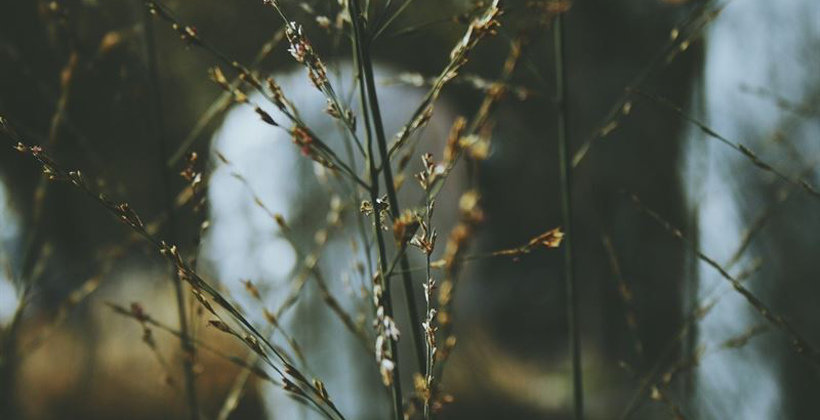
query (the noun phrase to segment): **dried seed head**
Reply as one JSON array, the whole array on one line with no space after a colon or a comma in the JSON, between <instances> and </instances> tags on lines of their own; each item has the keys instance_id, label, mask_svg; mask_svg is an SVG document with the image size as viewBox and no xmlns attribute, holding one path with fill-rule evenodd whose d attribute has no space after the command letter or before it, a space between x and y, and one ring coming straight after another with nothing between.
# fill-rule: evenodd
<instances>
[{"instance_id":1,"label":"dried seed head","mask_svg":"<svg viewBox=\"0 0 820 420\"><path fill-rule=\"evenodd\" d=\"M137 302L133 302L130 307L131 315L136 319L141 322L147 321L149 318L145 312L143 306Z\"/></svg>"},{"instance_id":2,"label":"dried seed head","mask_svg":"<svg viewBox=\"0 0 820 420\"><path fill-rule=\"evenodd\" d=\"M330 29L331 25L331 21L328 17L321 15L322 16L317 16L315 19L318 26L323 29L328 30Z\"/></svg>"},{"instance_id":3,"label":"dried seed head","mask_svg":"<svg viewBox=\"0 0 820 420\"><path fill-rule=\"evenodd\" d=\"M257 287L254 285L250 279L245 279L247 280L241 280L245 288L251 296L258 300L261 300L261 296L259 291Z\"/></svg>"},{"instance_id":4,"label":"dried seed head","mask_svg":"<svg viewBox=\"0 0 820 420\"><path fill-rule=\"evenodd\" d=\"M251 335L246 335L244 338L245 343L255 352L260 355L265 355L265 353L260 344L257 338Z\"/></svg>"},{"instance_id":5,"label":"dried seed head","mask_svg":"<svg viewBox=\"0 0 820 420\"><path fill-rule=\"evenodd\" d=\"M367 216L369 216L374 210L372 203L370 201L364 200L360 205L360 212Z\"/></svg>"},{"instance_id":6,"label":"dried seed head","mask_svg":"<svg viewBox=\"0 0 820 420\"><path fill-rule=\"evenodd\" d=\"M268 89L269 90L274 101L278 108L283 109L287 106L284 98L284 94L281 88L272 77L267 77L266 81Z\"/></svg>"},{"instance_id":7,"label":"dried seed head","mask_svg":"<svg viewBox=\"0 0 820 420\"><path fill-rule=\"evenodd\" d=\"M98 50L100 53L104 54L109 52L121 44L123 39L122 35L118 32L114 31L110 31L104 35L99 45Z\"/></svg>"},{"instance_id":8,"label":"dried seed head","mask_svg":"<svg viewBox=\"0 0 820 420\"><path fill-rule=\"evenodd\" d=\"M555 248L559 247L565 234L559 228L555 228L542 234L537 236L530 241L528 245L532 247L539 245L542 245L548 248Z\"/></svg>"},{"instance_id":9,"label":"dried seed head","mask_svg":"<svg viewBox=\"0 0 820 420\"><path fill-rule=\"evenodd\" d=\"M216 316L216 313L214 309L210 303L205 298L200 291L196 289L192 289L192 292L195 297L202 306L212 314Z\"/></svg>"},{"instance_id":10,"label":"dried seed head","mask_svg":"<svg viewBox=\"0 0 820 420\"><path fill-rule=\"evenodd\" d=\"M313 158L315 160L319 159L318 155L317 155L312 151L311 147L314 143L314 139L306 129L300 126L295 126L292 130L292 138L295 144L299 146L302 153L305 156Z\"/></svg>"},{"instance_id":11,"label":"dried seed head","mask_svg":"<svg viewBox=\"0 0 820 420\"><path fill-rule=\"evenodd\" d=\"M289 392L301 397L306 397L304 393L304 391L293 383L293 382L286 378L282 377L283 387L286 392Z\"/></svg>"},{"instance_id":12,"label":"dried seed head","mask_svg":"<svg viewBox=\"0 0 820 420\"><path fill-rule=\"evenodd\" d=\"M122 221L131 227L137 229L143 229L144 227L143 223L139 216L130 207L128 203L122 202L115 207Z\"/></svg>"},{"instance_id":13,"label":"dried seed head","mask_svg":"<svg viewBox=\"0 0 820 420\"><path fill-rule=\"evenodd\" d=\"M337 104L329 98L327 98L327 106L325 110L325 112L334 118L339 119L343 118L342 117L342 113Z\"/></svg>"},{"instance_id":14,"label":"dried seed head","mask_svg":"<svg viewBox=\"0 0 820 420\"><path fill-rule=\"evenodd\" d=\"M216 66L209 69L209 75L212 80L223 88L223 89L230 90L230 85L227 79L221 69L217 66Z\"/></svg>"},{"instance_id":15,"label":"dried seed head","mask_svg":"<svg viewBox=\"0 0 820 420\"><path fill-rule=\"evenodd\" d=\"M274 213L274 218L277 224L280 228L284 230L288 228L287 224L284 218L281 214L277 213L275 215Z\"/></svg>"},{"instance_id":16,"label":"dried seed head","mask_svg":"<svg viewBox=\"0 0 820 420\"><path fill-rule=\"evenodd\" d=\"M415 175L415 177L419 182L421 186L425 191L429 191L436 182L446 174L447 170L444 163L437 164L434 160L432 154L426 153L421 156L424 166L423 170Z\"/></svg>"},{"instance_id":17,"label":"dried seed head","mask_svg":"<svg viewBox=\"0 0 820 420\"><path fill-rule=\"evenodd\" d=\"M329 395L323 382L317 379L314 379L313 382L314 388L318 397L325 401L329 401Z\"/></svg>"},{"instance_id":18,"label":"dried seed head","mask_svg":"<svg viewBox=\"0 0 820 420\"><path fill-rule=\"evenodd\" d=\"M471 158L477 160L485 160L489 154L490 144L489 139L476 135L471 135L460 139L459 144L460 148L466 151Z\"/></svg>"},{"instance_id":19,"label":"dried seed head","mask_svg":"<svg viewBox=\"0 0 820 420\"><path fill-rule=\"evenodd\" d=\"M259 115L262 120L263 121L268 124L274 126L280 126L275 121L270 115L269 113L268 113L258 106L255 106L254 111Z\"/></svg>"},{"instance_id":20,"label":"dried seed head","mask_svg":"<svg viewBox=\"0 0 820 420\"><path fill-rule=\"evenodd\" d=\"M380 373L382 377L383 384L386 386L391 386L393 382L393 376L395 368L395 363L389 359L385 358L380 361L379 366Z\"/></svg>"},{"instance_id":21,"label":"dried seed head","mask_svg":"<svg viewBox=\"0 0 820 420\"><path fill-rule=\"evenodd\" d=\"M213 327L223 332L229 333L233 333L230 327L226 324L220 320L214 319L215 320L210 320L208 321L208 325Z\"/></svg>"},{"instance_id":22,"label":"dried seed head","mask_svg":"<svg viewBox=\"0 0 820 420\"><path fill-rule=\"evenodd\" d=\"M458 117L451 128L445 149L444 156L444 160L449 163L454 162L461 149L460 139L466 129L467 121L464 117Z\"/></svg>"},{"instance_id":23,"label":"dried seed head","mask_svg":"<svg viewBox=\"0 0 820 420\"><path fill-rule=\"evenodd\" d=\"M403 244L409 241L415 234L421 224L421 217L413 211L406 208L399 217L394 220L393 229L394 237L397 243Z\"/></svg>"},{"instance_id":24,"label":"dried seed head","mask_svg":"<svg viewBox=\"0 0 820 420\"><path fill-rule=\"evenodd\" d=\"M320 91L328 84L327 73L326 69L323 63L316 54L309 40L304 36L302 26L294 22L289 22L286 29L286 33L290 46L288 50L294 59L299 63L305 66L308 71L309 78Z\"/></svg>"},{"instance_id":25,"label":"dried seed head","mask_svg":"<svg viewBox=\"0 0 820 420\"><path fill-rule=\"evenodd\" d=\"M278 326L278 322L275 315L266 308L263 309L263 314L267 322L274 326Z\"/></svg>"},{"instance_id":26,"label":"dried seed head","mask_svg":"<svg viewBox=\"0 0 820 420\"><path fill-rule=\"evenodd\" d=\"M480 198L480 196L477 191L471 190L462 195L459 202L459 208L463 220L469 223L474 224L483 221L484 217L483 212L478 205Z\"/></svg>"}]
</instances>

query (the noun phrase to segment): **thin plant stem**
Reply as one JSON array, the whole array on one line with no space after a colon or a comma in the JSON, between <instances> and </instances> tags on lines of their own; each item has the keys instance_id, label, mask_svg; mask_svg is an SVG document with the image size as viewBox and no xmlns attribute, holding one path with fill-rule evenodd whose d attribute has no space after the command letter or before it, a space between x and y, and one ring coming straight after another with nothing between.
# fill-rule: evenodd
<instances>
[{"instance_id":1,"label":"thin plant stem","mask_svg":"<svg viewBox=\"0 0 820 420\"><path fill-rule=\"evenodd\" d=\"M611 239L607 234L602 235L602 242L607 254L610 264L611 270L617 284L618 294L624 307L625 322L632 339L634 354L634 365L640 367L644 362L644 347L639 333L633 293L629 284L624 279L620 263Z\"/></svg>"},{"instance_id":2,"label":"thin plant stem","mask_svg":"<svg viewBox=\"0 0 820 420\"><path fill-rule=\"evenodd\" d=\"M563 225L565 234L563 247L564 253L564 276L566 293L567 315L567 325L569 336L569 350L572 362L573 402L574 419L583 419L583 395L581 353L578 319L578 297L576 289L576 281L574 277L574 257L572 245L573 237L572 226L572 170L570 163L568 119L568 87L566 82L565 49L565 28L563 14L558 14L554 20L553 27L556 78L557 128Z\"/></svg>"},{"instance_id":3,"label":"thin plant stem","mask_svg":"<svg viewBox=\"0 0 820 420\"><path fill-rule=\"evenodd\" d=\"M434 203L431 201L429 188L425 188L425 216L427 228L425 238L430 244L430 248L425 252L426 264L425 293L426 312L425 329L425 339L426 355L425 374L426 394L424 400L424 408L423 412L425 420L432 418L431 405L434 387L433 383L434 379L433 373L436 352L435 341L435 312L432 306L433 297L434 281L432 275L432 253L436 238L435 234L432 227L432 215Z\"/></svg>"},{"instance_id":4,"label":"thin plant stem","mask_svg":"<svg viewBox=\"0 0 820 420\"><path fill-rule=\"evenodd\" d=\"M306 126L305 122L301 120L297 112L289 106L278 102L271 92L266 92L261 83L248 68L224 54L199 36L194 27L182 24L167 6L152 0L146 0L146 7L150 13L171 24L172 27L189 46L198 46L238 73L241 79L252 87L281 111L288 120L294 124L294 128L290 129L285 128L270 118L262 109L255 105L255 111L265 116L262 120L268 119L267 123L280 128L292 135L298 130L302 130L312 140L310 149L325 161L324 165L349 177L366 190L369 189L369 185L359 178L353 169L337 156L335 152L328 146Z\"/></svg>"},{"instance_id":5,"label":"thin plant stem","mask_svg":"<svg viewBox=\"0 0 820 420\"><path fill-rule=\"evenodd\" d=\"M706 26L717 18L722 11L732 0L718 4L713 0L707 0L701 2L673 28L674 36L664 44L662 48L656 52L648 63L625 88L622 94L610 109L602 121L591 134L576 151L572 160L572 166L576 167L583 161L595 144L619 127L622 118L629 114L625 108L631 106L632 90L643 85L650 77L666 67L682 52L686 50L685 46L690 44L703 33Z\"/></svg>"},{"instance_id":6,"label":"thin plant stem","mask_svg":"<svg viewBox=\"0 0 820 420\"><path fill-rule=\"evenodd\" d=\"M376 89L372 63L369 48L370 41L362 29L361 20L355 0L351 0L351 17L355 21L357 49L360 60L359 65L365 86L363 90L367 92L368 98L368 107L371 112L373 126L379 150L390 213L396 218L401 212L398 201L389 157L386 137ZM411 325L413 343L419 368L425 365L425 353L421 329L421 323L416 304L415 295L412 285L412 277L409 271L409 264L406 254L401 256L400 265L402 271L402 281L406 302L407 309ZM371 184L378 181L374 179ZM389 278L384 280L389 283ZM376 188L375 184L370 187ZM367 112L367 108L363 112Z\"/></svg>"},{"instance_id":7,"label":"thin plant stem","mask_svg":"<svg viewBox=\"0 0 820 420\"><path fill-rule=\"evenodd\" d=\"M697 325L697 323L702 321L718 303L720 299L733 289L726 289L719 293L717 289L724 284L720 283L708 289L704 296L689 312L681 325L671 339L667 341L653 365L647 369L645 374L640 381L639 387L630 400L620 417L624 420L629 418L634 414L655 381L657 376L661 374L667 360ZM743 281L754 274L761 266L755 265L734 277L739 281Z\"/></svg>"},{"instance_id":8,"label":"thin plant stem","mask_svg":"<svg viewBox=\"0 0 820 420\"><path fill-rule=\"evenodd\" d=\"M169 159L167 165L171 168L184 157L186 151L190 150L196 141L208 137L202 135L208 125L212 123L219 115L227 110L234 100L230 92L222 92L218 98L212 102L205 112L201 114L197 121ZM251 68L256 68L270 55L285 36L285 28L282 27L260 48L251 64ZM235 79L230 82L230 86L237 88L241 85L241 79L238 75Z\"/></svg>"},{"instance_id":9,"label":"thin plant stem","mask_svg":"<svg viewBox=\"0 0 820 420\"><path fill-rule=\"evenodd\" d=\"M398 17L402 15L405 10L412 4L414 0L405 0L405 2L398 8L396 12L392 15L382 24L382 19L378 19L376 26L377 29L373 36L374 40L380 36ZM384 15L388 14L389 4L385 8L383 14Z\"/></svg>"},{"instance_id":10,"label":"thin plant stem","mask_svg":"<svg viewBox=\"0 0 820 420\"><path fill-rule=\"evenodd\" d=\"M152 122L153 133L156 139L162 178L162 198L168 218L167 231L172 241L176 242L175 233L176 228L171 187L171 172L165 163L168 158L167 139L164 130L164 125L162 111L162 98L159 86L159 77L152 17L148 11L144 9L143 14L144 35L145 41L151 103L151 112L149 117ZM182 282L178 275L173 274L173 283L177 309L178 321L180 325L180 344L183 355L183 365L186 399L190 418L194 420L199 419L199 405L197 399L194 366L195 349L191 341Z\"/></svg>"},{"instance_id":11,"label":"thin plant stem","mask_svg":"<svg viewBox=\"0 0 820 420\"><path fill-rule=\"evenodd\" d=\"M348 4L355 40L355 56L359 70L358 75L360 79L359 88L365 126L366 142L366 151L371 188L370 193L371 202L375 207L379 196L379 184L373 147L373 138L370 115L367 111L368 99L364 82L363 61L362 41L361 43L362 32L360 15L357 0L350 0ZM386 246L381 227L380 212L377 208L373 212L373 228L376 239L378 255L379 275L384 283L384 288L381 301L387 316L392 318L393 314L390 281L385 275L388 271ZM403 408L400 377L400 369L395 368L390 386L392 395L393 413L395 420L403 419ZM391 338L386 341L393 360L398 361L398 343Z\"/></svg>"},{"instance_id":12,"label":"thin plant stem","mask_svg":"<svg viewBox=\"0 0 820 420\"><path fill-rule=\"evenodd\" d=\"M781 315L775 312L748 289L742 285L738 277L730 274L727 269L712 258L704 254L700 249L694 247L697 257L712 268L731 285L733 289L745 299L747 303L774 327L780 330L789 337L793 351L804 358L816 368L820 366L820 351L816 348ZM686 245L692 246L692 240L656 212L644 205L638 197L634 194L629 197L638 210L650 217L674 237Z\"/></svg>"},{"instance_id":13,"label":"thin plant stem","mask_svg":"<svg viewBox=\"0 0 820 420\"><path fill-rule=\"evenodd\" d=\"M712 138L722 143L740 153L755 166L764 171L768 172L785 181L801 188L808 193L815 199L820 199L820 191L811 183L807 180L802 178L793 178L766 161L760 158L758 154L748 147L741 143L735 142L720 134L696 118L688 114L679 106L664 97L634 89L633 92L639 95L665 107L675 113L679 118L696 126L708 137Z\"/></svg>"},{"instance_id":14,"label":"thin plant stem","mask_svg":"<svg viewBox=\"0 0 820 420\"><path fill-rule=\"evenodd\" d=\"M144 224L141 217L133 210L127 202L114 202L105 194L91 187L79 170L67 170L53 160L38 146L27 146L11 127L11 123L0 114L0 130L6 134L16 150L27 155L41 167L43 174L51 180L68 184L72 186L96 203L146 241L176 268L179 279L188 283L204 308L215 317L222 330L231 334L259 354L262 360L276 372L287 384L286 390L299 401L304 401L315 406L329 418L344 418L325 392L321 392L315 384L310 382L285 358L280 349L275 346L232 304L215 288L202 278L181 255L176 245L170 245L156 236L151 227ZM223 317L218 314L213 304L217 307L242 329L244 335L239 334L225 324ZM277 366L264 348L268 348L281 363L283 367Z\"/></svg>"}]
</instances>

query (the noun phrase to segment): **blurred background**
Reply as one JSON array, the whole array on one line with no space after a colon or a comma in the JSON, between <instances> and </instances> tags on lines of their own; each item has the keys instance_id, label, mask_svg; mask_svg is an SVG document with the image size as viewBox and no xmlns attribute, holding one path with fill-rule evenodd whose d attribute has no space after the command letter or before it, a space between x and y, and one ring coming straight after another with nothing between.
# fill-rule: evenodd
<instances>
[{"instance_id":1,"label":"blurred background","mask_svg":"<svg viewBox=\"0 0 820 420\"><path fill-rule=\"evenodd\" d=\"M438 258L457 219L460 193L478 189L485 220L470 239L468 255L480 255L520 246L539 234L561 225L552 17L565 12L570 146L574 157L573 187L575 268L578 286L585 404L588 418L813 418L820 415L818 364L793 349L791 337L735 291L709 261L716 262L816 348L820 347L818 266L820 209L816 192L820 101L817 73L820 45L820 5L810 0L746 0L508 1L496 34L483 39L456 80L446 86L431 123L413 150L410 174L420 170L420 153L429 152L440 158L455 116L473 117L486 94L486 83L502 80L512 45L522 46L515 70L503 83L508 92L491 114L492 141L487 159L459 166L437 204ZM204 278L238 302L249 317L264 326L263 305L274 309L285 300L304 260L314 251L332 293L372 340L372 303L356 290L368 259L350 241L361 218L357 197L299 153L290 136L263 123L251 109L228 99L208 75L214 65L230 71L214 50L262 75L273 75L312 126L342 153L338 129L324 112L326 104L289 53L282 20L259 0L167 0L161 3L184 25L191 25L208 48L184 41L168 21L149 16L143 0L32 0L0 3L0 111L17 133L68 169L79 168L98 190L127 203L169 243L176 243ZM134 311L132 304L174 329L178 326L171 270L166 260L88 197L65 183L46 183L38 165L12 147L0 146L0 324L3 332L1 418L183 418L187 416L179 340L154 326L152 347L140 322L112 311L109 302ZM440 411L440 418L572 418L572 393L562 249L539 249L518 257L479 258L464 265L454 297L453 330L458 339L441 384L453 400ZM437 76L470 22L490 2L414 0L371 45L389 138L404 125L429 87L417 79ZM370 356L324 304L322 289L311 281L281 324L301 348L312 374L322 378L348 418L389 418L389 399ZM301 408L224 357L199 349L194 362L200 411L205 418L313 418L315 413ZM343 96L355 98L348 35L337 30L340 3L282 0L282 8L303 27ZM191 330L197 340L239 359L250 357L243 344L207 325L208 315L190 303ZM404 390L412 394L411 325L399 304ZM271 223L269 211L283 216L295 237L284 241L284 230ZM192 188L188 168L203 175L203 189ZM420 192L403 191L403 202L416 203ZM368 1L373 14L383 11L385 1ZM256 299L243 282L249 279L264 297ZM421 303L423 273L413 279ZM391 16L405 2L387 2ZM409 174L403 190L418 189Z\"/></svg>"}]
</instances>

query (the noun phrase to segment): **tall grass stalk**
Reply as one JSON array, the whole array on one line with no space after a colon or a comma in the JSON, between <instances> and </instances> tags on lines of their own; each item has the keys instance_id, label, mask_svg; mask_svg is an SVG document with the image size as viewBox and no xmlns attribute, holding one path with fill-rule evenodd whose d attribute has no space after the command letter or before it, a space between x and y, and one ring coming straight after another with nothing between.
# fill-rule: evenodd
<instances>
[{"instance_id":1,"label":"tall grass stalk","mask_svg":"<svg viewBox=\"0 0 820 420\"><path fill-rule=\"evenodd\" d=\"M354 32L360 76L365 85L361 91L367 93L367 109L363 109L363 113L370 112L380 155L381 169L384 179L390 212L394 218L398 217L401 211L397 197L388 150L386 136L378 99L373 71L372 59L369 47L372 39L364 25L365 17L359 10L356 0L349 0L351 18L354 22ZM421 329L421 319L418 313L407 256L403 253L400 258L400 266L402 270L402 281L408 313L412 327L412 338L419 369L425 366L425 353ZM374 176L373 183L378 183ZM384 279L388 284L390 279Z\"/></svg>"},{"instance_id":2,"label":"tall grass stalk","mask_svg":"<svg viewBox=\"0 0 820 420\"><path fill-rule=\"evenodd\" d=\"M648 216L684 245L691 246L699 260L707 264L731 285L732 289L742 296L752 308L775 328L787 335L794 352L804 358L816 367L820 367L820 351L807 340L802 333L796 330L786 318L773 310L741 283L738 276L730 274L728 270L714 259L703 253L699 248L694 246L691 238L684 235L682 231L674 226L658 213L647 207L636 195L632 194L628 197L637 209Z\"/></svg>"},{"instance_id":3,"label":"tall grass stalk","mask_svg":"<svg viewBox=\"0 0 820 420\"><path fill-rule=\"evenodd\" d=\"M563 13L557 15L553 23L555 73L556 75L557 133L560 174L560 182L562 209L562 216L565 234L563 247L564 257L564 277L566 293L567 315L567 326L569 334L569 350L572 362L573 404L574 415L576 419L583 419L583 396L581 350L578 316L578 298L574 273L574 257L572 245L573 238L572 223L572 169L570 163L568 119L568 87L566 81L565 48L565 27Z\"/></svg>"},{"instance_id":4,"label":"tall grass stalk","mask_svg":"<svg viewBox=\"0 0 820 420\"><path fill-rule=\"evenodd\" d=\"M349 0L348 5L352 23L355 46L355 57L358 70L360 100L362 105L362 116L365 124L366 146L366 155L370 180L370 194L371 202L374 207L373 213L373 228L376 239L378 255L379 272L376 276L383 282L383 292L380 304L384 307L385 315L392 318L393 314L390 282L386 275L388 271L386 246L381 226L381 213L377 206L379 198L379 181L373 147L373 129L368 110L369 98L366 91L364 55L362 48L363 42L363 20L356 0ZM396 367L389 382L392 395L393 413L396 420L401 420L403 416L403 409L400 374L400 369ZM394 362L398 362L398 342L390 337L387 341L388 350ZM376 280L374 278L374 289Z\"/></svg>"},{"instance_id":5,"label":"tall grass stalk","mask_svg":"<svg viewBox=\"0 0 820 420\"><path fill-rule=\"evenodd\" d=\"M431 402L433 395L433 383L434 379L433 374L436 352L436 328L434 325L436 312L433 308L433 291L435 284L432 274L432 261L431 259L436 239L436 234L432 224L432 216L434 204L430 197L429 186L425 185L425 218L426 226L423 239L427 241L429 247L425 251L425 264L426 268L425 272L426 276L424 285L426 306L425 311L425 339L426 357L424 369L426 392L424 399L423 415L425 420L430 419L432 415L431 410Z\"/></svg>"},{"instance_id":6,"label":"tall grass stalk","mask_svg":"<svg viewBox=\"0 0 820 420\"><path fill-rule=\"evenodd\" d=\"M158 155L158 164L162 178L161 198L167 215L167 221L166 228L168 236L174 243L178 242L176 236L176 225L171 185L172 177L171 170L165 163L168 158L167 138L164 127L161 90L159 84L159 76L155 38L152 19L148 10L144 9L142 14L148 72L151 106L149 117L151 124L151 130L156 140ZM180 345L182 350L186 400L190 419L199 420L199 405L197 399L194 368L195 347L191 341L182 282L175 272L172 279L176 303L177 315L180 328Z\"/></svg>"}]
</instances>

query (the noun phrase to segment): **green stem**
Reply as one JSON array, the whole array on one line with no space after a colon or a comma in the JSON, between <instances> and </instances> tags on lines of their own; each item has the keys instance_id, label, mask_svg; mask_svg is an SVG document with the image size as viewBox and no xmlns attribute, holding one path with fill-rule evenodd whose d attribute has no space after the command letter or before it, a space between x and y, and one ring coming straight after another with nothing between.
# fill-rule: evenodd
<instances>
[{"instance_id":1,"label":"green stem","mask_svg":"<svg viewBox=\"0 0 820 420\"><path fill-rule=\"evenodd\" d=\"M171 187L171 170L165 163L168 158L166 139L164 131L162 113L162 100L159 85L158 67L156 57L156 48L153 29L153 23L150 14L146 8L143 13L144 34L146 45L146 58L148 66L148 74L151 93L153 116L149 118L153 123L153 130L156 137L159 155L159 164L162 176L162 199L168 218L167 230L170 238L174 243L175 229L175 221ZM194 369L194 361L195 349L190 337L183 286L180 277L174 274L173 283L176 302L178 319L180 326L180 344L183 354L183 366L187 403L190 419L199 420L199 408L197 396Z\"/></svg>"},{"instance_id":2,"label":"green stem","mask_svg":"<svg viewBox=\"0 0 820 420\"><path fill-rule=\"evenodd\" d=\"M576 281L574 275L574 257L572 245L573 240L572 223L572 184L569 145L568 114L568 89L566 81L565 50L565 28L563 20L563 14L558 14L553 25L556 82L557 122L562 210L562 215L565 235L563 240L565 285L567 304L567 324L569 335L569 351L572 359L573 403L574 416L576 420L583 419L583 394L580 337L578 321L578 296L576 290Z\"/></svg>"},{"instance_id":3,"label":"green stem","mask_svg":"<svg viewBox=\"0 0 820 420\"><path fill-rule=\"evenodd\" d=\"M369 47L370 41L363 38L363 29L360 25L362 20L358 13L358 7L354 0L350 0L352 12L357 12L356 16L351 12L352 19L358 23L353 25L357 32L356 38L358 54L360 59L359 65L361 69L368 97L368 103L372 118L379 150L386 191L391 214L395 218L399 217L400 211L388 151L386 136L379 105ZM425 353L421 328L421 320L419 316L412 284L412 277L409 270L409 263L406 255L402 255L400 263L402 271L402 281L412 332L412 338L419 370L425 365Z\"/></svg>"},{"instance_id":4,"label":"green stem","mask_svg":"<svg viewBox=\"0 0 820 420\"><path fill-rule=\"evenodd\" d=\"M361 38L362 32L360 15L357 0L349 0L348 4L354 33L355 43L356 60L360 70L358 75L360 79L359 86L363 112L362 112L365 125L368 171L370 178L370 194L371 202L375 207L379 194L379 186L378 175L373 149L373 137L370 116L367 110L369 104L365 86L363 82L364 74L363 70L364 64ZM381 227L380 212L377 208L373 210L373 228L377 244L379 269L384 288L382 299L386 316L393 318L390 281L385 275L388 271L386 246ZM398 366L398 343L389 338L388 343L391 355L396 365L391 386L393 405L393 413L396 420L403 420L403 407L400 376L400 370Z\"/></svg>"},{"instance_id":5,"label":"green stem","mask_svg":"<svg viewBox=\"0 0 820 420\"><path fill-rule=\"evenodd\" d=\"M425 318L429 325L426 327L430 330L425 332L426 363L425 366L425 380L428 394L425 395L423 415L425 420L431 419L431 401L434 395L433 370L435 353L434 344L429 338L429 334L436 334L432 324L434 321L431 315L432 303L432 287L433 289L431 252L425 252L426 256L426 264L425 295L426 309ZM433 204L430 198L429 186L425 188L425 215L427 227L427 240L431 241L435 241L432 224L432 208Z\"/></svg>"}]
</instances>

